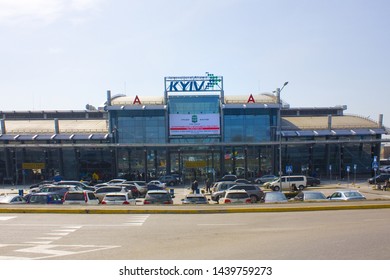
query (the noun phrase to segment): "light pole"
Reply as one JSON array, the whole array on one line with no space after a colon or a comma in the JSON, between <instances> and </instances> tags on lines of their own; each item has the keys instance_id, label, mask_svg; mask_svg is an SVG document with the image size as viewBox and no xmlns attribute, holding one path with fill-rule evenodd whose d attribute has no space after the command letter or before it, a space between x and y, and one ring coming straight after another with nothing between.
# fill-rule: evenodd
<instances>
[{"instance_id":1,"label":"light pole","mask_svg":"<svg viewBox=\"0 0 390 280\"><path fill-rule=\"evenodd\" d=\"M282 133L281 120L281 115L282 103L281 99L280 94L283 89L288 83L288 81L283 84L282 88L278 88L276 89L277 101L279 106L278 115L278 127L279 153L279 178L280 192L282 192L282 168L282 136L281 131Z\"/></svg>"}]
</instances>

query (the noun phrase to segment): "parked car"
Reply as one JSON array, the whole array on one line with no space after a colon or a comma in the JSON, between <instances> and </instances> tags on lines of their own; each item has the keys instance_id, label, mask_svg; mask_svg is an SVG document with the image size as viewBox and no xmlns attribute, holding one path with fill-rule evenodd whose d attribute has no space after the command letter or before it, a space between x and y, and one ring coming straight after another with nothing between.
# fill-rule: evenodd
<instances>
[{"instance_id":1,"label":"parked car","mask_svg":"<svg viewBox=\"0 0 390 280\"><path fill-rule=\"evenodd\" d=\"M122 192L127 193L128 191L125 187L117 186L113 185L111 186L107 186L99 188L94 192L96 197L98 198L100 202L103 200L104 196L108 193L113 193Z\"/></svg>"},{"instance_id":2,"label":"parked car","mask_svg":"<svg viewBox=\"0 0 390 280\"><path fill-rule=\"evenodd\" d=\"M261 202L266 203L287 203L288 201L284 193L277 191L273 191L269 192L266 192Z\"/></svg>"},{"instance_id":3,"label":"parked car","mask_svg":"<svg viewBox=\"0 0 390 280\"><path fill-rule=\"evenodd\" d=\"M117 184L121 184L126 182L126 179L122 179L118 178L119 179L113 179L107 182L107 184L112 185Z\"/></svg>"},{"instance_id":4,"label":"parked car","mask_svg":"<svg viewBox=\"0 0 390 280\"><path fill-rule=\"evenodd\" d=\"M250 198L252 203L255 203L261 199L264 195L263 191L257 185L249 184L237 184L225 190L213 193L212 196L212 200L218 202L220 198L224 196L226 191L235 190L243 190L247 192ZM216 199L218 196L218 200Z\"/></svg>"},{"instance_id":5,"label":"parked car","mask_svg":"<svg viewBox=\"0 0 390 280\"><path fill-rule=\"evenodd\" d=\"M114 186L118 186L126 188L127 191L131 192L132 196L132 197L137 198L141 196L141 194L137 187L133 184L128 184L123 183L119 184L112 185Z\"/></svg>"},{"instance_id":6,"label":"parked car","mask_svg":"<svg viewBox=\"0 0 390 280\"><path fill-rule=\"evenodd\" d=\"M17 194L5 194L0 196L0 204L25 204L27 203L23 196L21 196Z\"/></svg>"},{"instance_id":7,"label":"parked car","mask_svg":"<svg viewBox=\"0 0 390 280\"><path fill-rule=\"evenodd\" d=\"M224 196L219 199L218 203L221 204L246 204L251 203L251 200L247 192L243 190L227 190L224 195Z\"/></svg>"},{"instance_id":8,"label":"parked car","mask_svg":"<svg viewBox=\"0 0 390 280\"><path fill-rule=\"evenodd\" d=\"M144 181L126 181L125 184L131 184L135 185L138 189L139 193L140 191L140 196L143 197L146 195L147 191L148 191L146 186L147 186L146 182Z\"/></svg>"},{"instance_id":9,"label":"parked car","mask_svg":"<svg viewBox=\"0 0 390 280\"><path fill-rule=\"evenodd\" d=\"M28 204L63 204L63 201L59 194L51 193L31 193L33 194L29 194L25 197L26 199Z\"/></svg>"},{"instance_id":10,"label":"parked car","mask_svg":"<svg viewBox=\"0 0 390 280\"><path fill-rule=\"evenodd\" d=\"M317 191L301 191L303 192L299 192L293 199L293 200L298 201L327 201L327 197L321 192Z\"/></svg>"},{"instance_id":11,"label":"parked car","mask_svg":"<svg viewBox=\"0 0 390 280\"><path fill-rule=\"evenodd\" d=\"M329 200L342 201L349 201L360 200L364 200L367 198L359 192L354 190L340 190L335 192L329 196L328 197Z\"/></svg>"},{"instance_id":12,"label":"parked car","mask_svg":"<svg viewBox=\"0 0 390 280\"><path fill-rule=\"evenodd\" d=\"M117 193L107 193L104 197L101 203L101 204L106 205L136 205L136 201L133 198L130 192L124 193L125 192L121 192Z\"/></svg>"},{"instance_id":13,"label":"parked car","mask_svg":"<svg viewBox=\"0 0 390 280\"><path fill-rule=\"evenodd\" d=\"M171 175L165 175L161 177L158 180L163 183L164 183L169 186L173 186L177 184L178 184L177 178L175 176Z\"/></svg>"},{"instance_id":14,"label":"parked car","mask_svg":"<svg viewBox=\"0 0 390 280\"><path fill-rule=\"evenodd\" d=\"M99 199L95 196L94 192L86 190L82 190L84 191L70 191L65 194L64 199L64 203L62 204L72 204L70 205L77 204L88 204L95 205L99 204Z\"/></svg>"},{"instance_id":15,"label":"parked car","mask_svg":"<svg viewBox=\"0 0 390 280\"><path fill-rule=\"evenodd\" d=\"M158 180L153 180L148 183L146 184L149 185L153 185L158 186L164 189L166 188L166 184L162 182L161 182Z\"/></svg>"},{"instance_id":16,"label":"parked car","mask_svg":"<svg viewBox=\"0 0 390 280\"><path fill-rule=\"evenodd\" d=\"M255 181L256 184L263 184L269 182L271 182L279 178L280 177L278 177L274 175L265 175L259 178L256 178Z\"/></svg>"},{"instance_id":17,"label":"parked car","mask_svg":"<svg viewBox=\"0 0 390 280\"><path fill-rule=\"evenodd\" d=\"M201 194L187 194L183 200L182 198L182 204L208 204L209 202L205 195Z\"/></svg>"},{"instance_id":18,"label":"parked car","mask_svg":"<svg viewBox=\"0 0 390 280\"><path fill-rule=\"evenodd\" d=\"M211 189L212 193L213 193L226 190L231 187L238 184L233 181L219 181L221 182L216 182ZM215 200L212 198L215 201L217 201L219 198L216 200Z\"/></svg>"},{"instance_id":19,"label":"parked car","mask_svg":"<svg viewBox=\"0 0 390 280\"><path fill-rule=\"evenodd\" d=\"M45 185L49 185L53 184L54 181L52 180L45 180L43 181L42 181L38 183L34 184L29 187L30 189L34 189L38 188L38 189L43 186Z\"/></svg>"},{"instance_id":20,"label":"parked car","mask_svg":"<svg viewBox=\"0 0 390 280\"><path fill-rule=\"evenodd\" d=\"M235 183L244 184L252 184L252 182L246 179L238 179L234 181Z\"/></svg>"},{"instance_id":21,"label":"parked car","mask_svg":"<svg viewBox=\"0 0 390 280\"><path fill-rule=\"evenodd\" d=\"M165 191L167 190L163 187L156 185L148 185L144 188L146 189L146 193L152 190L161 190Z\"/></svg>"},{"instance_id":22,"label":"parked car","mask_svg":"<svg viewBox=\"0 0 390 280\"><path fill-rule=\"evenodd\" d=\"M151 190L147 192L147 193L144 200L144 204L173 204L173 200L171 195L165 190Z\"/></svg>"},{"instance_id":23,"label":"parked car","mask_svg":"<svg viewBox=\"0 0 390 280\"><path fill-rule=\"evenodd\" d=\"M70 181L66 180L68 181L63 181L55 182L52 184L57 185L75 186L76 186L80 188L80 190L90 190L94 191L96 189L92 186L89 186L87 183L79 181Z\"/></svg>"},{"instance_id":24,"label":"parked car","mask_svg":"<svg viewBox=\"0 0 390 280\"><path fill-rule=\"evenodd\" d=\"M383 166L379 168L379 171L382 173L390 173L390 166L388 165L384 166Z\"/></svg>"},{"instance_id":25,"label":"parked car","mask_svg":"<svg viewBox=\"0 0 390 280\"><path fill-rule=\"evenodd\" d=\"M317 177L306 176L307 184L307 186L316 186L321 184L321 183L320 179L316 178Z\"/></svg>"},{"instance_id":26,"label":"parked car","mask_svg":"<svg viewBox=\"0 0 390 280\"><path fill-rule=\"evenodd\" d=\"M292 191L297 190L302 190L307 187L307 181L306 176L300 175L293 175L289 176L283 176L274 181L270 182L270 187L273 191L286 190ZM281 179L281 184L280 182Z\"/></svg>"},{"instance_id":27,"label":"parked car","mask_svg":"<svg viewBox=\"0 0 390 280\"><path fill-rule=\"evenodd\" d=\"M376 176L369 179L368 178L368 183L370 184L383 183L387 180L390 180L390 174L380 174Z\"/></svg>"},{"instance_id":28,"label":"parked car","mask_svg":"<svg viewBox=\"0 0 390 280\"><path fill-rule=\"evenodd\" d=\"M226 175L225 175L218 181L236 181L238 179L236 175L230 174Z\"/></svg>"},{"instance_id":29,"label":"parked car","mask_svg":"<svg viewBox=\"0 0 390 280\"><path fill-rule=\"evenodd\" d=\"M36 193L53 193L58 194L63 200L65 193L66 193L69 191L79 191L83 190L83 189L77 186L71 185L47 185L49 186L44 186L40 188L40 190Z\"/></svg>"}]
</instances>

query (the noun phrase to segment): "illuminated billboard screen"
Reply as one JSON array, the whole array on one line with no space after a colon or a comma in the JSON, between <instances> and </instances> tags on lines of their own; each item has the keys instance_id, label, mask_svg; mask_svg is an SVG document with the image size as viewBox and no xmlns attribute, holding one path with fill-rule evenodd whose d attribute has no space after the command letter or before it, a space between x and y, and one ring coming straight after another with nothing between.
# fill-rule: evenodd
<instances>
[{"instance_id":1,"label":"illuminated billboard screen","mask_svg":"<svg viewBox=\"0 0 390 280\"><path fill-rule=\"evenodd\" d=\"M170 135L204 135L208 134L215 135L220 135L220 114L169 114L170 128Z\"/></svg>"}]
</instances>

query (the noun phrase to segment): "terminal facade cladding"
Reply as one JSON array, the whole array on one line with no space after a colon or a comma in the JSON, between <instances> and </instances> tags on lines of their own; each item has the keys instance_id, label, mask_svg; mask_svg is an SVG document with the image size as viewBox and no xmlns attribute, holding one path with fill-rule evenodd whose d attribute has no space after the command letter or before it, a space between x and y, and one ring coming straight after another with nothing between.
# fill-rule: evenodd
<instances>
[{"instance_id":1,"label":"terminal facade cladding","mask_svg":"<svg viewBox=\"0 0 390 280\"><path fill-rule=\"evenodd\" d=\"M0 158L0 183L27 184L51 178L57 174L67 179L78 180L90 180L93 173L98 173L102 181L120 177L135 180L151 180L167 174L178 174L185 183L195 179L203 181L208 177L215 180L226 174L234 174L242 178L251 179L267 174L279 175L279 168L284 175L288 169L293 174L304 174L326 179L342 179L351 176L368 177L373 175L372 163L375 158L379 158L383 134L388 134L380 115L378 122L357 116L345 115L346 106L319 108L291 108L275 94L261 94L225 95L223 88L223 78L208 73L204 76L184 77L165 77L164 82L164 95L157 97L138 95L112 95L108 90L104 107L97 108L87 105L87 111L1 111Z\"/></svg>"}]
</instances>

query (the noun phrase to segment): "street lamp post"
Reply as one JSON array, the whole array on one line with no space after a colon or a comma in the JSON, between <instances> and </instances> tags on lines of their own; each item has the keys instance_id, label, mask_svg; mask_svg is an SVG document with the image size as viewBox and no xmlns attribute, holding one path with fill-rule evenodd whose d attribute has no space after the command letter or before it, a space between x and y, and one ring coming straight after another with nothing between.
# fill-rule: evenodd
<instances>
[{"instance_id":1,"label":"street lamp post","mask_svg":"<svg viewBox=\"0 0 390 280\"><path fill-rule=\"evenodd\" d=\"M282 136L281 117L282 102L281 99L280 94L283 89L288 83L288 81L283 84L282 88L278 88L276 89L277 101L279 106L278 115L278 126L279 154L279 178L280 192L282 192L282 167Z\"/></svg>"}]
</instances>

